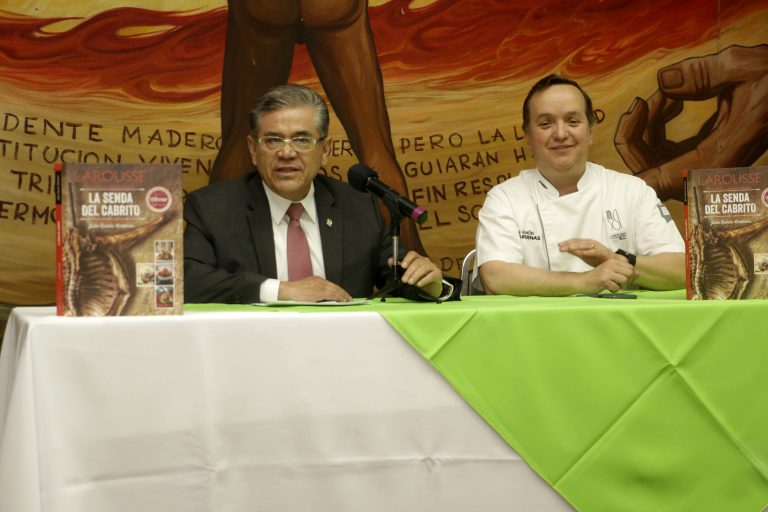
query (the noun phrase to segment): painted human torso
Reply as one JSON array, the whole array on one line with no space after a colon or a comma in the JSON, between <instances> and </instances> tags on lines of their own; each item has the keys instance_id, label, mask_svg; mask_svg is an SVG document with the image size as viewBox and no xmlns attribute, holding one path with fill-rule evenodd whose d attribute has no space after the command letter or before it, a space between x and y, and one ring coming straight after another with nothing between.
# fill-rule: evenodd
<instances>
[{"instance_id":1,"label":"painted human torso","mask_svg":"<svg viewBox=\"0 0 768 512\"><path fill-rule=\"evenodd\" d=\"M329 28L348 25L360 17L367 7L367 2L363 0L230 0L230 9L237 4L244 9L253 20L275 26L286 26L301 25L313 28Z\"/></svg>"}]
</instances>

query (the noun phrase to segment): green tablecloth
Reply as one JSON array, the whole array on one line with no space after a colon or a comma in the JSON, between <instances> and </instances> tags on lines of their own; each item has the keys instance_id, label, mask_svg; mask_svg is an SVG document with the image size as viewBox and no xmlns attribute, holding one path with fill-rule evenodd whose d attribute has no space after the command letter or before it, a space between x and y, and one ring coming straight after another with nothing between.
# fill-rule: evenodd
<instances>
[{"instance_id":1,"label":"green tablecloth","mask_svg":"<svg viewBox=\"0 0 768 512\"><path fill-rule=\"evenodd\" d=\"M584 512L611 511L686 511L759 512L768 504L768 301L685 301L683 291L667 292L639 292L639 299L470 297L454 303L418 304L395 300L341 310L377 310L414 346L538 473L579 510ZM319 308L299 308L317 312Z\"/></svg>"}]
</instances>

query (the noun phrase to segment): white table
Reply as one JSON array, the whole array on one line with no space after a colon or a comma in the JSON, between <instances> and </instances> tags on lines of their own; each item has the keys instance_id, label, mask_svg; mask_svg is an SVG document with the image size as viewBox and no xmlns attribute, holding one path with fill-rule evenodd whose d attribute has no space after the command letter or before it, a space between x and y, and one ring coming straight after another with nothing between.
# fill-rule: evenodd
<instances>
[{"instance_id":1,"label":"white table","mask_svg":"<svg viewBox=\"0 0 768 512\"><path fill-rule=\"evenodd\" d=\"M573 509L528 466L378 314L370 312L335 312L304 314L286 311L194 313L179 317L106 318L57 318L52 308L16 308L11 315L0 355L0 512L88 512L367 511L567 511Z\"/></svg>"}]
</instances>

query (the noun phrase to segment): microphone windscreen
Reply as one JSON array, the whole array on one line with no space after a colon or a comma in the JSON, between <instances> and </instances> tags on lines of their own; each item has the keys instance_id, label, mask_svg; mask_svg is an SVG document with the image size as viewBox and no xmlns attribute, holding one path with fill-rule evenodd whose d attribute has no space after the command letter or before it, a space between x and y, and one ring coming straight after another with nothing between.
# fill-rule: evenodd
<instances>
[{"instance_id":1,"label":"microphone windscreen","mask_svg":"<svg viewBox=\"0 0 768 512\"><path fill-rule=\"evenodd\" d=\"M367 184L369 179L378 177L377 173L369 167L359 163L352 165L348 171L348 181L351 186L357 190L363 192L367 192Z\"/></svg>"}]
</instances>

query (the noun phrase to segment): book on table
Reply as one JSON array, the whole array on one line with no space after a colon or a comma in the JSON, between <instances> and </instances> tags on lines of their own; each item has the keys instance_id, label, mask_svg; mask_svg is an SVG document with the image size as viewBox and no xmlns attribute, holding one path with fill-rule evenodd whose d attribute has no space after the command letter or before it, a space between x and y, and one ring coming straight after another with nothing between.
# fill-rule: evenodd
<instances>
[{"instance_id":1,"label":"book on table","mask_svg":"<svg viewBox=\"0 0 768 512\"><path fill-rule=\"evenodd\" d=\"M180 166L149 164L66 164L56 164L56 204L57 232L56 247L57 282L56 291L57 314L67 316L104 316L181 314L183 310L183 225L182 210L183 196Z\"/></svg>"},{"instance_id":2,"label":"book on table","mask_svg":"<svg viewBox=\"0 0 768 512\"><path fill-rule=\"evenodd\" d=\"M768 167L740 167L735 168L693 169L688 171L686 179L686 193L685 226L687 273L687 295L689 299L768 299Z\"/></svg>"}]
</instances>

